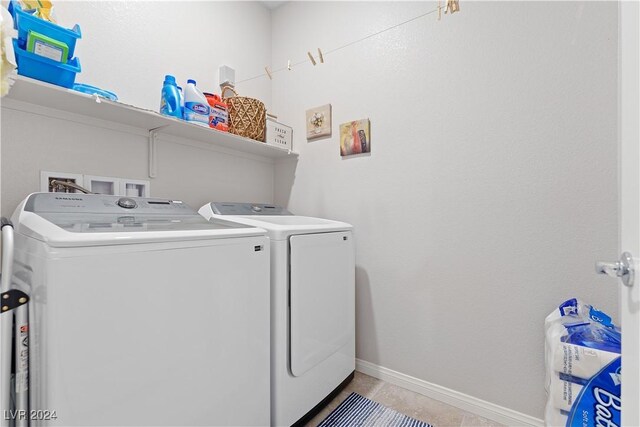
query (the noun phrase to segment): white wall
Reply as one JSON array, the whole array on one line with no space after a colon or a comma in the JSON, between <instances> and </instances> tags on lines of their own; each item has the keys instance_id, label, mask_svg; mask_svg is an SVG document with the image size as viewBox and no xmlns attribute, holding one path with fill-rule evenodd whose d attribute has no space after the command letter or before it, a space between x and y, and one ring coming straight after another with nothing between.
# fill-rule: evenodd
<instances>
[{"instance_id":1,"label":"white wall","mask_svg":"<svg viewBox=\"0 0 640 427\"><path fill-rule=\"evenodd\" d=\"M326 63L313 67L310 63L276 75L273 81L273 105L282 120L295 126L294 148L301 153L299 164L279 164L276 173L276 202L287 204L294 213L342 219L355 224L357 244L357 357L542 419L543 410L543 318L564 299L578 296L617 316L617 286L593 273L594 260L614 258L617 252L617 67L617 5L613 2L461 2L461 12L437 22L435 14L326 57ZM307 51L320 47L326 51L434 8L437 3L290 3L273 11L273 68L303 59ZM367 117L371 118L372 152L370 156L339 158L339 123ZM333 104L333 138L307 143L304 136L304 110L327 103Z\"/></svg>"},{"instance_id":2,"label":"white wall","mask_svg":"<svg viewBox=\"0 0 640 427\"><path fill-rule=\"evenodd\" d=\"M83 38L78 42L76 56L80 58L83 70L76 81L115 91L123 102L154 110L159 108L160 92L165 74L174 74L180 86L185 86L187 79L194 78L202 91L219 93L218 80L219 65L228 65L237 70L237 81L259 74L269 62L271 53L270 32L270 10L255 2L211 1L64 1L55 3L57 16L69 27L80 22ZM244 94L261 99L270 105L270 85L267 79L249 82L239 87Z\"/></svg>"},{"instance_id":3,"label":"white wall","mask_svg":"<svg viewBox=\"0 0 640 427\"><path fill-rule=\"evenodd\" d=\"M18 203L29 193L40 190L40 170L147 179L148 155L147 135L143 133L136 134L134 129L116 127L109 129L49 117L38 114L19 112L3 108L2 121L2 215L10 216ZM180 199L197 209L210 200L261 200L268 204L273 198L273 163L212 150L204 144L198 144L185 140L159 139L157 147L157 178L151 180L151 196Z\"/></svg>"},{"instance_id":4,"label":"white wall","mask_svg":"<svg viewBox=\"0 0 640 427\"><path fill-rule=\"evenodd\" d=\"M117 92L122 102L157 111L164 74L174 74L180 83L194 77L203 90L218 91L218 67L224 63L236 68L238 80L258 74L271 59L270 31L271 19L269 10L257 2L161 2L71 1L55 3L60 23L69 27L80 22L83 36L75 49L83 70L76 80ZM2 109L1 131L2 137L2 215L10 215L18 203L30 192L39 191L41 170L148 179L147 134L139 129L107 124L36 108L29 112L17 111L5 105ZM152 196L180 198L196 208L211 200L246 200L272 202L274 164L253 157L214 151L206 144L164 138L158 144L158 177L151 180ZM240 85L239 90L244 94L262 99L269 106L272 86L266 78Z\"/></svg>"},{"instance_id":5,"label":"white wall","mask_svg":"<svg viewBox=\"0 0 640 427\"><path fill-rule=\"evenodd\" d=\"M437 23L433 15L329 56L322 66L305 65L276 75L272 84L264 77L239 86L241 93L263 99L284 122L294 125L299 162L277 164L275 175L271 163L215 151L186 140L160 141L158 175L152 182L152 193L160 197L179 197L196 207L211 199L271 201L287 204L296 213L347 220L357 227L358 357L541 418L543 401L542 320L563 299L578 295L617 316L616 286L592 274L594 259L609 259L617 252L616 91L617 16L615 3L579 2L556 3L462 2L462 12ZM256 75L270 62L275 69L304 58L307 50L333 47L432 9L435 3L288 3L273 11L273 21L264 6L250 2L56 2L59 17L65 24L82 23L83 37L77 48L84 70L77 80L115 91L124 102L156 110L163 74L174 73L180 82L193 76L204 90L217 87L217 66L225 63L238 69L238 80ZM2 108L2 214L8 215L27 193L38 190L40 169L145 179L147 172L147 138L139 130L82 121L44 111L19 112ZM340 160L337 139L339 122L371 117L373 142L371 156ZM334 138L308 143L304 138L304 110L329 102L334 106ZM199 39L185 25L195 21Z\"/></svg>"}]
</instances>

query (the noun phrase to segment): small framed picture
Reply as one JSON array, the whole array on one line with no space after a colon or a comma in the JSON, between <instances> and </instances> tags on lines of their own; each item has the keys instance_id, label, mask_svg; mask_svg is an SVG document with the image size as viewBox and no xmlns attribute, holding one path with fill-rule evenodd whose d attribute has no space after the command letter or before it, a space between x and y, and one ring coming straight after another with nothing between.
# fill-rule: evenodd
<instances>
[{"instance_id":1,"label":"small framed picture","mask_svg":"<svg viewBox=\"0 0 640 427\"><path fill-rule=\"evenodd\" d=\"M342 157L357 154L370 153L371 149L370 128L370 122L368 118L360 120L344 123L340 125L340 153Z\"/></svg>"},{"instance_id":2,"label":"small framed picture","mask_svg":"<svg viewBox=\"0 0 640 427\"><path fill-rule=\"evenodd\" d=\"M331 114L331 103L323 106L311 109L306 111L306 119L307 139L310 140L322 137L327 137L331 136L331 129L332 125Z\"/></svg>"}]
</instances>

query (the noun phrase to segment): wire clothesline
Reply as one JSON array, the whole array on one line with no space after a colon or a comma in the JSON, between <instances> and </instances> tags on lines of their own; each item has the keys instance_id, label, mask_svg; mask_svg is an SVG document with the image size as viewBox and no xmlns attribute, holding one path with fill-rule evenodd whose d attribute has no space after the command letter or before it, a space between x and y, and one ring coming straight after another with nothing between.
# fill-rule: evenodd
<instances>
[{"instance_id":1,"label":"wire clothesline","mask_svg":"<svg viewBox=\"0 0 640 427\"><path fill-rule=\"evenodd\" d=\"M330 55L341 50L359 43L386 32L397 28L435 13L441 13L442 7L439 5L438 7L414 17L380 30L368 35L335 48L334 48L321 53L325 56ZM293 63L290 62L285 66L269 72L272 75L284 71L290 70L297 66L307 63L311 63L312 62L310 58L306 58L297 62ZM237 84L243 83L264 77L270 77L267 71L258 75L238 81Z\"/></svg>"}]
</instances>

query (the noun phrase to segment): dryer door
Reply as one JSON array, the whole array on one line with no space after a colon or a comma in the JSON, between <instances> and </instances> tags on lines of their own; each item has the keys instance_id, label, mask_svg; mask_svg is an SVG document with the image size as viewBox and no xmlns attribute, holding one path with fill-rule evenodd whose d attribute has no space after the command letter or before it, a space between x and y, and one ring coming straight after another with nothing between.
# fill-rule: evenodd
<instances>
[{"instance_id":1,"label":"dryer door","mask_svg":"<svg viewBox=\"0 0 640 427\"><path fill-rule=\"evenodd\" d=\"M290 248L290 367L293 376L300 376L329 357L345 345L354 334L355 324L355 258L352 232L340 232L291 236L289 240Z\"/></svg>"}]
</instances>

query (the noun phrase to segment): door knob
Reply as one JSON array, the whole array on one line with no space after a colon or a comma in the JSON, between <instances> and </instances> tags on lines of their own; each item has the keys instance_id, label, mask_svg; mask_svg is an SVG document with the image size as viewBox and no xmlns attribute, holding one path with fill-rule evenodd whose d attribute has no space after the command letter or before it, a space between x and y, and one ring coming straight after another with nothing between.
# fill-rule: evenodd
<instances>
[{"instance_id":1,"label":"door knob","mask_svg":"<svg viewBox=\"0 0 640 427\"><path fill-rule=\"evenodd\" d=\"M596 262L596 273L601 274L605 274L612 277L616 277L620 278L623 284L628 287L633 286L634 280L634 263L632 255L625 251L621 256L621 260L614 262L602 262L600 261Z\"/></svg>"}]
</instances>

